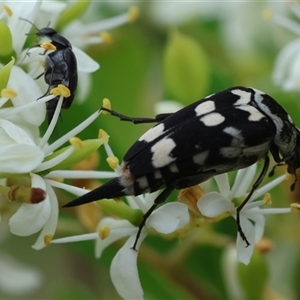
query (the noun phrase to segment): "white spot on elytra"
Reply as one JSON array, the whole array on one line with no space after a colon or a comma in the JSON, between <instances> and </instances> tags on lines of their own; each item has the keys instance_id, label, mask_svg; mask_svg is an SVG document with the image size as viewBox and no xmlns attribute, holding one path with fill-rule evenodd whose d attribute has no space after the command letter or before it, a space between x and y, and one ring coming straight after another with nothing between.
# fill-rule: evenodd
<instances>
[{"instance_id":1,"label":"white spot on elytra","mask_svg":"<svg viewBox=\"0 0 300 300\"><path fill-rule=\"evenodd\" d=\"M143 141L150 142L154 140L160 136L164 130L164 126L165 127L163 123L161 123L156 126L150 129L142 135L139 139L139 141Z\"/></svg>"},{"instance_id":2,"label":"white spot on elytra","mask_svg":"<svg viewBox=\"0 0 300 300\"><path fill-rule=\"evenodd\" d=\"M232 90L231 92L232 94L240 96L240 100L239 98L234 104L235 105L243 105L248 104L251 100L251 93L243 90L237 89L236 90Z\"/></svg>"},{"instance_id":3,"label":"white spot on elytra","mask_svg":"<svg viewBox=\"0 0 300 300\"><path fill-rule=\"evenodd\" d=\"M193 156L193 161L195 164L202 165L204 164L204 162L206 159L209 153L208 149L207 151L204 151L197 154Z\"/></svg>"},{"instance_id":4,"label":"white spot on elytra","mask_svg":"<svg viewBox=\"0 0 300 300\"><path fill-rule=\"evenodd\" d=\"M175 158L170 156L171 151L175 148L176 145L172 138L165 138L159 141L151 147L151 150L153 154L152 159L152 163L155 168L159 168L167 165L177 159Z\"/></svg>"},{"instance_id":5,"label":"white spot on elytra","mask_svg":"<svg viewBox=\"0 0 300 300\"><path fill-rule=\"evenodd\" d=\"M224 132L233 137L233 138L231 142L231 146L243 147L244 145L244 139L242 133L242 131L232 126L224 128L223 132Z\"/></svg>"},{"instance_id":6,"label":"white spot on elytra","mask_svg":"<svg viewBox=\"0 0 300 300\"><path fill-rule=\"evenodd\" d=\"M266 116L263 115L263 114L254 107L252 106L246 105L244 106L238 106L235 108L248 112L250 114L248 118L249 121L259 121Z\"/></svg>"},{"instance_id":7,"label":"white spot on elytra","mask_svg":"<svg viewBox=\"0 0 300 300\"><path fill-rule=\"evenodd\" d=\"M142 190L148 187L148 181L146 177L147 176L143 176L141 177L136 179L137 183L138 182L140 189L142 189Z\"/></svg>"},{"instance_id":8,"label":"white spot on elytra","mask_svg":"<svg viewBox=\"0 0 300 300\"><path fill-rule=\"evenodd\" d=\"M211 113L207 115L200 118L200 121L204 123L205 125L210 127L212 126L216 126L222 123L225 119L226 118L219 113Z\"/></svg>"},{"instance_id":9,"label":"white spot on elytra","mask_svg":"<svg viewBox=\"0 0 300 300\"><path fill-rule=\"evenodd\" d=\"M209 100L201 103L195 108L196 115L199 116L209 113L215 110L215 103L213 101Z\"/></svg>"},{"instance_id":10,"label":"white spot on elytra","mask_svg":"<svg viewBox=\"0 0 300 300\"><path fill-rule=\"evenodd\" d=\"M172 173L178 173L179 171L178 167L177 167L176 163L173 163L169 165L169 168Z\"/></svg>"}]
</instances>

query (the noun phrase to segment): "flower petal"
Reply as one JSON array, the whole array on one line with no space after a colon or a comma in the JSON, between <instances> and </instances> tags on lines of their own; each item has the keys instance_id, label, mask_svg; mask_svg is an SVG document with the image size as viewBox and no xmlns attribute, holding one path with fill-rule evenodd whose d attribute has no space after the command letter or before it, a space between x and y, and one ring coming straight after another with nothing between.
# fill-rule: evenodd
<instances>
[{"instance_id":1,"label":"flower petal","mask_svg":"<svg viewBox=\"0 0 300 300\"><path fill-rule=\"evenodd\" d=\"M142 289L137 268L137 258L138 252L132 249L136 236L134 233L127 241L124 245L117 253L113 259L111 264L110 273L112 281L118 293L125 299L131 299L129 300L138 299L143 299L143 289ZM145 229L140 236L138 245L138 247L146 235Z\"/></svg>"},{"instance_id":2,"label":"flower petal","mask_svg":"<svg viewBox=\"0 0 300 300\"><path fill-rule=\"evenodd\" d=\"M83 51L80 49L76 47L73 47L73 51L76 57L77 61L78 68L78 72L81 72L90 73L94 72L100 68L100 65Z\"/></svg>"},{"instance_id":3,"label":"flower petal","mask_svg":"<svg viewBox=\"0 0 300 300\"><path fill-rule=\"evenodd\" d=\"M47 183L46 184L46 189L49 199L48 201L50 205L49 210L49 215L41 232L38 238L35 243L32 247L34 249L39 250L47 246L45 243L45 237L48 236L54 236L55 231L57 226L59 209L58 206L58 201L55 193L52 187ZM48 199L46 199L42 202L44 202Z\"/></svg>"},{"instance_id":4,"label":"flower petal","mask_svg":"<svg viewBox=\"0 0 300 300\"><path fill-rule=\"evenodd\" d=\"M247 239L250 244L247 248L245 241L243 241L239 233L238 232L236 244L237 254L237 260L242 263L246 265L248 265L254 249L255 243L255 229L251 222L242 215L240 217L240 222L243 232L247 238Z\"/></svg>"},{"instance_id":5,"label":"flower petal","mask_svg":"<svg viewBox=\"0 0 300 300\"><path fill-rule=\"evenodd\" d=\"M98 230L103 226L109 226L110 228L110 233L108 237L104 239L97 238L96 242L95 253L96 258L100 258L104 249L108 247L111 244L120 239L124 237L129 236L137 232L138 229L126 220L118 220L111 218L106 217L102 219L98 226Z\"/></svg>"},{"instance_id":6,"label":"flower petal","mask_svg":"<svg viewBox=\"0 0 300 300\"><path fill-rule=\"evenodd\" d=\"M7 86L17 92L18 96L12 99L14 106L18 106L26 104L30 102L37 101L38 98L42 96L42 93L39 87L33 78L32 78L19 67L13 67L11 72L10 79ZM35 106L24 110L17 114L25 121L29 123L37 126L41 125L45 118L46 112L46 105L43 103L37 104Z\"/></svg>"},{"instance_id":7,"label":"flower petal","mask_svg":"<svg viewBox=\"0 0 300 300\"><path fill-rule=\"evenodd\" d=\"M174 231L183 227L188 224L190 219L187 205L179 202L174 203L168 203L160 207L153 212L147 220L146 225L149 228L153 228L157 231L161 233L168 234L174 232Z\"/></svg>"},{"instance_id":8,"label":"flower petal","mask_svg":"<svg viewBox=\"0 0 300 300\"><path fill-rule=\"evenodd\" d=\"M200 211L204 216L213 218L221 214L222 213L230 211L234 208L233 204L225 197L222 195L216 192L211 192L206 194L198 200L197 205L197 206Z\"/></svg>"}]
</instances>

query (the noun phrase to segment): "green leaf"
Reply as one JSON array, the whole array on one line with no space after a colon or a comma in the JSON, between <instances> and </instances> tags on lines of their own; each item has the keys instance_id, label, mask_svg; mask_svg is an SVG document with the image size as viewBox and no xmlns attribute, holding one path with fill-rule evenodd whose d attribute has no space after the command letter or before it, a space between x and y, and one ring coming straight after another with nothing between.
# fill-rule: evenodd
<instances>
[{"instance_id":1,"label":"green leaf","mask_svg":"<svg viewBox=\"0 0 300 300\"><path fill-rule=\"evenodd\" d=\"M85 1L81 1L75 2L67 7L60 15L60 16L56 24L56 29L59 31L63 28L68 24L74 20L79 18L86 10L88 7L90 3L90 1L86 0Z\"/></svg>"},{"instance_id":2,"label":"green leaf","mask_svg":"<svg viewBox=\"0 0 300 300\"><path fill-rule=\"evenodd\" d=\"M206 54L199 43L192 38L185 35L175 30L173 30L170 35L165 51L163 64L164 70L164 79L167 90L175 99L187 104L200 98L206 94L209 82L209 65L208 58Z\"/></svg>"}]
</instances>

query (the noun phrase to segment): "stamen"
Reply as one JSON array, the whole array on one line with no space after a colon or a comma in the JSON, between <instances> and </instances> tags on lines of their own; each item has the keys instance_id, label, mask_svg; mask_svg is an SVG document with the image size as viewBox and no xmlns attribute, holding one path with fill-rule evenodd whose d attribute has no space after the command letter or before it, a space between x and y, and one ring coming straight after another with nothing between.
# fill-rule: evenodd
<instances>
[{"instance_id":1,"label":"stamen","mask_svg":"<svg viewBox=\"0 0 300 300\"><path fill-rule=\"evenodd\" d=\"M271 205L272 203L271 197L270 193L266 193L263 199L264 205Z\"/></svg>"},{"instance_id":2,"label":"stamen","mask_svg":"<svg viewBox=\"0 0 300 300\"><path fill-rule=\"evenodd\" d=\"M109 99L108 98L104 98L102 103L102 107L106 109L111 110L111 103ZM105 111L101 112L104 114L109 114L109 112Z\"/></svg>"},{"instance_id":3,"label":"stamen","mask_svg":"<svg viewBox=\"0 0 300 300\"><path fill-rule=\"evenodd\" d=\"M262 12L262 16L264 20L270 20L272 16L273 15L271 10L267 9L266 9Z\"/></svg>"},{"instance_id":4,"label":"stamen","mask_svg":"<svg viewBox=\"0 0 300 300\"><path fill-rule=\"evenodd\" d=\"M47 147L43 147L43 149L44 153L47 154L54 152L54 151L69 140L70 138L75 136L87 127L99 116L100 112L101 111L97 111L89 117L84 121L66 134ZM50 138L48 136L48 138L46 141ZM51 123L50 126L52 123L51 121Z\"/></svg>"},{"instance_id":5,"label":"stamen","mask_svg":"<svg viewBox=\"0 0 300 300\"><path fill-rule=\"evenodd\" d=\"M70 146L69 148L60 154L51 159L47 161L42 162L34 171L35 172L40 172L51 168L57 165L63 161L67 158L73 153L75 149L74 146Z\"/></svg>"},{"instance_id":6,"label":"stamen","mask_svg":"<svg viewBox=\"0 0 300 300\"><path fill-rule=\"evenodd\" d=\"M6 5L4 5L3 8L9 17L11 17L13 15L13 11L10 9L12 8L10 8Z\"/></svg>"},{"instance_id":7,"label":"stamen","mask_svg":"<svg viewBox=\"0 0 300 300\"><path fill-rule=\"evenodd\" d=\"M99 230L99 233L98 233L101 240L103 240L107 238L110 234L110 227L106 225L102 226L101 227Z\"/></svg>"},{"instance_id":8,"label":"stamen","mask_svg":"<svg viewBox=\"0 0 300 300\"><path fill-rule=\"evenodd\" d=\"M48 154L54 151L54 148L53 151L52 151L47 148L46 150L44 149L54 129L58 119L63 101L63 97L62 95L59 99L59 100L55 109L55 111L51 121L43 137L39 142L37 146L43 150L45 154ZM70 137L74 136L76 135L72 135Z\"/></svg>"},{"instance_id":9,"label":"stamen","mask_svg":"<svg viewBox=\"0 0 300 300\"><path fill-rule=\"evenodd\" d=\"M101 128L98 132L98 138L101 139L107 139L106 143L108 143L109 137L109 136L106 131L105 131L102 129Z\"/></svg>"},{"instance_id":10,"label":"stamen","mask_svg":"<svg viewBox=\"0 0 300 300\"><path fill-rule=\"evenodd\" d=\"M46 246L50 246L51 242L53 238L53 235L52 235L48 234L50 235L45 235L44 238L44 242Z\"/></svg>"},{"instance_id":11,"label":"stamen","mask_svg":"<svg viewBox=\"0 0 300 300\"><path fill-rule=\"evenodd\" d=\"M140 12L138 8L134 6L130 8L129 7L128 16L128 21L129 23L133 23L139 18L140 14Z\"/></svg>"},{"instance_id":12,"label":"stamen","mask_svg":"<svg viewBox=\"0 0 300 300\"><path fill-rule=\"evenodd\" d=\"M43 42L45 43L41 43L40 46L42 48L46 50L46 51L53 50L55 50L53 51L57 50L56 46L54 45L50 42Z\"/></svg>"},{"instance_id":13,"label":"stamen","mask_svg":"<svg viewBox=\"0 0 300 300\"><path fill-rule=\"evenodd\" d=\"M113 39L111 34L107 32L101 32L100 34L100 38L102 39L105 44L111 44L113 43Z\"/></svg>"},{"instance_id":14,"label":"stamen","mask_svg":"<svg viewBox=\"0 0 300 300\"><path fill-rule=\"evenodd\" d=\"M67 98L71 96L71 93L68 87L64 86L66 85L59 84L58 86L50 90L50 93L56 96L64 96L62 97Z\"/></svg>"},{"instance_id":15,"label":"stamen","mask_svg":"<svg viewBox=\"0 0 300 300\"><path fill-rule=\"evenodd\" d=\"M292 212L299 212L300 210L300 204L298 203L292 203L290 206Z\"/></svg>"},{"instance_id":16,"label":"stamen","mask_svg":"<svg viewBox=\"0 0 300 300\"><path fill-rule=\"evenodd\" d=\"M108 157L106 160L109 165L112 169L116 169L117 168L119 163L119 159L115 156L111 157Z\"/></svg>"},{"instance_id":17,"label":"stamen","mask_svg":"<svg viewBox=\"0 0 300 300\"><path fill-rule=\"evenodd\" d=\"M4 98L12 99L18 96L18 93L12 89L9 88L5 88L1 90L1 97L6 97Z\"/></svg>"}]
</instances>

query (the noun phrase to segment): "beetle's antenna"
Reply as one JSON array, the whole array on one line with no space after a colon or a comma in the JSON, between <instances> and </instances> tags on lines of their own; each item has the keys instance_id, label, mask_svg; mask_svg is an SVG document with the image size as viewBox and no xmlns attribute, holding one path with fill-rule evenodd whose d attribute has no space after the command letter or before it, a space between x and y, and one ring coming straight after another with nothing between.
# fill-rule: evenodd
<instances>
[{"instance_id":1,"label":"beetle's antenna","mask_svg":"<svg viewBox=\"0 0 300 300\"><path fill-rule=\"evenodd\" d=\"M22 17L19 17L19 20L21 20L25 21L29 23L38 31L39 31L39 30L34 23L33 23L27 19Z\"/></svg>"}]
</instances>

